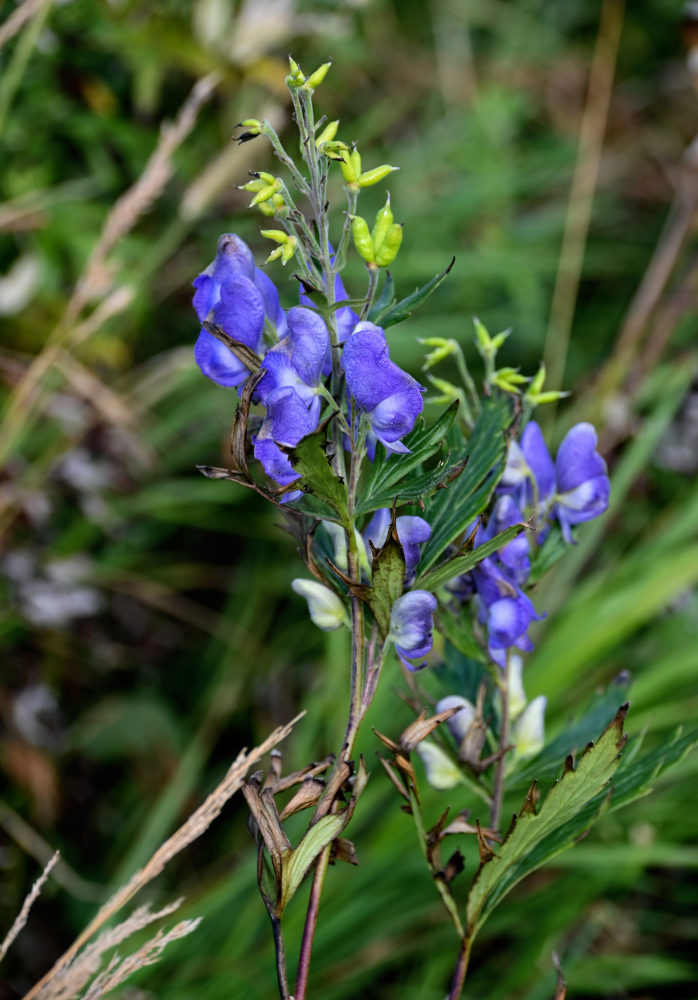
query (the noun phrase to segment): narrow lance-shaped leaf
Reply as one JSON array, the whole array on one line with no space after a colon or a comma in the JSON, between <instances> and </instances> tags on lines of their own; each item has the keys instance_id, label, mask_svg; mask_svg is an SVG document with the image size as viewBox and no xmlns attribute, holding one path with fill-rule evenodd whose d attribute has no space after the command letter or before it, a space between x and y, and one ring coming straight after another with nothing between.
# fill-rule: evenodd
<instances>
[{"instance_id":1,"label":"narrow lance-shaped leaf","mask_svg":"<svg viewBox=\"0 0 698 1000\"><path fill-rule=\"evenodd\" d=\"M414 586L433 591L444 583L471 570L480 562L501 548L526 529L526 524L516 524L495 535L492 539L464 554L453 557L435 569L420 575Z\"/></svg>"},{"instance_id":2,"label":"narrow lance-shaped leaf","mask_svg":"<svg viewBox=\"0 0 698 1000\"><path fill-rule=\"evenodd\" d=\"M402 594L405 574L405 560L404 551L397 534L395 511L393 511L392 520L385 543L379 550L374 550L372 572L372 584L367 599L382 635L386 637L390 629L390 617L393 604Z\"/></svg>"},{"instance_id":3,"label":"narrow lance-shaped leaf","mask_svg":"<svg viewBox=\"0 0 698 1000\"><path fill-rule=\"evenodd\" d=\"M447 267L425 284L406 297L377 316L373 321L384 328L384 329L403 321L409 317L415 309L422 305L446 278L456 261L454 256Z\"/></svg>"}]
</instances>

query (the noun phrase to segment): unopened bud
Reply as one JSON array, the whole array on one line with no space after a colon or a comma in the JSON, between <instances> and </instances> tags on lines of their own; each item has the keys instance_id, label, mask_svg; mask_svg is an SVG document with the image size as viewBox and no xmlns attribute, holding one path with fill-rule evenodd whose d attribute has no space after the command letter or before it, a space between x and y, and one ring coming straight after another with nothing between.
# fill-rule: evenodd
<instances>
[{"instance_id":1,"label":"unopened bud","mask_svg":"<svg viewBox=\"0 0 698 1000\"><path fill-rule=\"evenodd\" d=\"M371 235L368 225L365 219L359 216L352 216L352 234L355 246L359 254L365 262L371 265L375 265L375 252Z\"/></svg>"},{"instance_id":2,"label":"unopened bud","mask_svg":"<svg viewBox=\"0 0 698 1000\"><path fill-rule=\"evenodd\" d=\"M289 235L284 230L260 230L260 235L267 239L269 239L278 244L285 245L290 239Z\"/></svg>"},{"instance_id":3,"label":"unopened bud","mask_svg":"<svg viewBox=\"0 0 698 1000\"><path fill-rule=\"evenodd\" d=\"M495 371L492 375L491 380L492 384L503 390L511 393L520 394L520 386L528 381L527 377L519 373L519 370L511 367L505 367Z\"/></svg>"},{"instance_id":4,"label":"unopened bud","mask_svg":"<svg viewBox=\"0 0 698 1000\"><path fill-rule=\"evenodd\" d=\"M448 755L435 743L429 740L424 740L417 746L417 752L425 768L428 783L438 790L447 790L454 787L463 780L460 770Z\"/></svg>"},{"instance_id":5,"label":"unopened bud","mask_svg":"<svg viewBox=\"0 0 698 1000\"><path fill-rule=\"evenodd\" d=\"M328 71L332 64L331 61L323 64L306 79L303 86L305 90L312 90L320 85L324 79Z\"/></svg>"},{"instance_id":6,"label":"unopened bud","mask_svg":"<svg viewBox=\"0 0 698 1000\"><path fill-rule=\"evenodd\" d=\"M323 141L318 147L320 153L331 159L344 163L348 162L349 158L350 148L347 144L340 140L330 140L328 141Z\"/></svg>"},{"instance_id":7,"label":"unopened bud","mask_svg":"<svg viewBox=\"0 0 698 1000\"><path fill-rule=\"evenodd\" d=\"M263 123L256 119L247 119L237 124L236 128L244 128L246 131L234 138L240 145L260 135L263 130Z\"/></svg>"},{"instance_id":8,"label":"unopened bud","mask_svg":"<svg viewBox=\"0 0 698 1000\"><path fill-rule=\"evenodd\" d=\"M360 188L371 186L381 181L392 172L400 168L385 164L361 174L357 182Z\"/></svg>"},{"instance_id":9,"label":"unopened bud","mask_svg":"<svg viewBox=\"0 0 698 1000\"><path fill-rule=\"evenodd\" d=\"M436 706L436 712L440 713L451 708L460 707L459 711L449 718L446 723L454 739L459 746L469 731L476 714L476 709L466 698L456 695L451 695L440 699Z\"/></svg>"},{"instance_id":10,"label":"unopened bud","mask_svg":"<svg viewBox=\"0 0 698 1000\"><path fill-rule=\"evenodd\" d=\"M383 239L379 248L376 248L376 263L381 267L388 267L395 259L401 246L403 235L403 228L401 224L394 223L388 229L386 234Z\"/></svg>"},{"instance_id":11,"label":"unopened bud","mask_svg":"<svg viewBox=\"0 0 698 1000\"><path fill-rule=\"evenodd\" d=\"M316 146L319 148L321 144L334 140L338 130L339 124L339 120L336 120L326 125L322 132L316 138Z\"/></svg>"},{"instance_id":12,"label":"unopened bud","mask_svg":"<svg viewBox=\"0 0 698 1000\"><path fill-rule=\"evenodd\" d=\"M297 578L292 581L291 586L295 592L306 599L311 619L316 626L323 630L328 631L334 630L348 623L348 617L344 604L334 592L319 582Z\"/></svg>"},{"instance_id":13,"label":"unopened bud","mask_svg":"<svg viewBox=\"0 0 698 1000\"><path fill-rule=\"evenodd\" d=\"M422 370L426 371L449 357L457 351L458 347L457 343L452 339L434 337L430 338L417 338L419 343L425 346L434 348L425 357L425 362Z\"/></svg>"},{"instance_id":14,"label":"unopened bud","mask_svg":"<svg viewBox=\"0 0 698 1000\"><path fill-rule=\"evenodd\" d=\"M281 185L281 181L279 178L275 178L272 183L267 184L267 186L258 191L250 203L249 207L254 207L265 201L269 200L276 192L280 190Z\"/></svg>"},{"instance_id":15,"label":"unopened bud","mask_svg":"<svg viewBox=\"0 0 698 1000\"><path fill-rule=\"evenodd\" d=\"M544 696L539 696L528 705L512 729L512 739L517 757L525 759L536 756L542 749L544 745L544 718L547 700Z\"/></svg>"},{"instance_id":16,"label":"unopened bud","mask_svg":"<svg viewBox=\"0 0 698 1000\"><path fill-rule=\"evenodd\" d=\"M289 61L290 71L285 80L287 86L297 88L302 86L305 82L305 78L299 66L292 57L289 56Z\"/></svg>"},{"instance_id":17,"label":"unopened bud","mask_svg":"<svg viewBox=\"0 0 698 1000\"><path fill-rule=\"evenodd\" d=\"M385 205L377 212L375 222L372 231L372 239L377 252L378 252L383 241L388 231L394 220L390 202L390 194L387 193Z\"/></svg>"},{"instance_id":18,"label":"unopened bud","mask_svg":"<svg viewBox=\"0 0 698 1000\"><path fill-rule=\"evenodd\" d=\"M345 182L349 185L356 185L361 173L361 157L357 149L355 149L350 152L343 152L343 160L340 164L340 169Z\"/></svg>"},{"instance_id":19,"label":"unopened bud","mask_svg":"<svg viewBox=\"0 0 698 1000\"><path fill-rule=\"evenodd\" d=\"M522 678L523 661L521 657L515 654L511 654L510 658L508 674L508 698L509 716L512 721L519 717L526 707L527 701L523 687Z\"/></svg>"}]
</instances>

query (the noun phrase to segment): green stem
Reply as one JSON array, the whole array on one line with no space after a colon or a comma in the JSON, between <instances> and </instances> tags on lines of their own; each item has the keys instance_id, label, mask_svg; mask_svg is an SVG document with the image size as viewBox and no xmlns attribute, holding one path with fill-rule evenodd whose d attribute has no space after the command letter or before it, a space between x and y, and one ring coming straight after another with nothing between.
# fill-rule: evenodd
<instances>
[{"instance_id":1,"label":"green stem","mask_svg":"<svg viewBox=\"0 0 698 1000\"><path fill-rule=\"evenodd\" d=\"M503 684L499 682L499 688L501 711L498 758L495 767L494 783L491 807L490 828L495 832L498 828L502 803L506 762L506 753L509 743L509 695L510 651L507 651L505 671Z\"/></svg>"}]
</instances>

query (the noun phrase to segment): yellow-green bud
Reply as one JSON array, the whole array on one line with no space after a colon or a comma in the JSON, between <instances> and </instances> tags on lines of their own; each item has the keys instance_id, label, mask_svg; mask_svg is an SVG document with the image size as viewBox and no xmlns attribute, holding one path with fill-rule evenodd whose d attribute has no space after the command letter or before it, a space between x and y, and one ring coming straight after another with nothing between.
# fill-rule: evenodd
<instances>
[{"instance_id":1,"label":"yellow-green bud","mask_svg":"<svg viewBox=\"0 0 698 1000\"><path fill-rule=\"evenodd\" d=\"M447 380L429 374L427 377L436 390L441 394L437 397L430 398L430 402L441 405L450 403L457 399L462 400L463 393L460 389Z\"/></svg>"},{"instance_id":2,"label":"yellow-green bud","mask_svg":"<svg viewBox=\"0 0 698 1000\"><path fill-rule=\"evenodd\" d=\"M400 248L403 236L403 228L401 224L395 224L390 225L385 235L379 248L376 249L376 253L375 260L379 267L388 267L395 259Z\"/></svg>"},{"instance_id":3,"label":"yellow-green bud","mask_svg":"<svg viewBox=\"0 0 698 1000\"><path fill-rule=\"evenodd\" d=\"M394 220L393 214L390 203L390 194L387 193L386 204L378 211L372 233L373 244L378 254L382 243L388 231L389 227L393 224Z\"/></svg>"},{"instance_id":4,"label":"yellow-green bud","mask_svg":"<svg viewBox=\"0 0 698 1000\"><path fill-rule=\"evenodd\" d=\"M289 56L289 60L290 72L286 78L286 82L287 86L296 88L302 86L305 82L305 78L299 66L294 59Z\"/></svg>"},{"instance_id":5,"label":"yellow-green bud","mask_svg":"<svg viewBox=\"0 0 698 1000\"><path fill-rule=\"evenodd\" d=\"M270 199L281 188L281 180L277 177L272 184L270 184L258 191L250 203L249 207L254 207Z\"/></svg>"},{"instance_id":6,"label":"yellow-green bud","mask_svg":"<svg viewBox=\"0 0 698 1000\"><path fill-rule=\"evenodd\" d=\"M365 219L359 216L352 216L352 234L355 246L359 254L365 262L371 265L375 265L375 252L372 237L367 223Z\"/></svg>"},{"instance_id":7,"label":"yellow-green bud","mask_svg":"<svg viewBox=\"0 0 698 1000\"><path fill-rule=\"evenodd\" d=\"M250 130L256 130L261 132L262 128L262 122L253 118L244 120L239 123L238 127L243 127Z\"/></svg>"},{"instance_id":8,"label":"yellow-green bud","mask_svg":"<svg viewBox=\"0 0 698 1000\"><path fill-rule=\"evenodd\" d=\"M371 186L379 182L391 173L399 168L385 164L361 174L357 181L359 188Z\"/></svg>"},{"instance_id":9,"label":"yellow-green bud","mask_svg":"<svg viewBox=\"0 0 698 1000\"><path fill-rule=\"evenodd\" d=\"M257 207L262 214L266 217L275 217L276 211L271 201L266 202L260 203Z\"/></svg>"},{"instance_id":10,"label":"yellow-green bud","mask_svg":"<svg viewBox=\"0 0 698 1000\"><path fill-rule=\"evenodd\" d=\"M318 147L321 154L325 155L332 159L338 160L341 162L347 160L350 148L347 144L340 140L330 140L324 142Z\"/></svg>"},{"instance_id":11,"label":"yellow-green bud","mask_svg":"<svg viewBox=\"0 0 698 1000\"><path fill-rule=\"evenodd\" d=\"M483 353L487 353L491 351L492 341L488 331L485 326L481 322L478 317L473 317L473 320L475 328L477 346Z\"/></svg>"},{"instance_id":12,"label":"yellow-green bud","mask_svg":"<svg viewBox=\"0 0 698 1000\"><path fill-rule=\"evenodd\" d=\"M252 180L243 185L239 186L239 189L251 192L258 192L269 186L268 182L259 177Z\"/></svg>"},{"instance_id":13,"label":"yellow-green bud","mask_svg":"<svg viewBox=\"0 0 698 1000\"><path fill-rule=\"evenodd\" d=\"M290 237L284 230L261 230L260 235L277 243L277 244L284 245L289 241Z\"/></svg>"},{"instance_id":14,"label":"yellow-green bud","mask_svg":"<svg viewBox=\"0 0 698 1000\"><path fill-rule=\"evenodd\" d=\"M538 395L542 390L544 385L546 374L546 368L544 362L541 362L538 371L531 381L531 383L528 391L528 395Z\"/></svg>"},{"instance_id":15,"label":"yellow-green bud","mask_svg":"<svg viewBox=\"0 0 698 1000\"><path fill-rule=\"evenodd\" d=\"M528 378L520 374L518 369L508 367L504 367L494 372L491 378L492 384L506 391L519 394L520 390L519 386L529 381Z\"/></svg>"},{"instance_id":16,"label":"yellow-green bud","mask_svg":"<svg viewBox=\"0 0 698 1000\"><path fill-rule=\"evenodd\" d=\"M319 148L322 143L328 142L334 139L337 133L339 125L339 120L335 120L327 125L316 139L316 146Z\"/></svg>"},{"instance_id":17,"label":"yellow-green bud","mask_svg":"<svg viewBox=\"0 0 698 1000\"><path fill-rule=\"evenodd\" d=\"M306 79L304 85L303 84L305 90L312 90L321 84L331 66L331 62L324 63Z\"/></svg>"}]
</instances>

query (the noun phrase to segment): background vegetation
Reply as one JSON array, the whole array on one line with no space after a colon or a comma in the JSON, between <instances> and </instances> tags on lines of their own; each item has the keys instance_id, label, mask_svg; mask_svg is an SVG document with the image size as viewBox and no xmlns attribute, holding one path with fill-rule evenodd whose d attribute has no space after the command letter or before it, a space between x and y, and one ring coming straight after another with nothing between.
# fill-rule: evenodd
<instances>
[{"instance_id":1,"label":"background vegetation","mask_svg":"<svg viewBox=\"0 0 698 1000\"><path fill-rule=\"evenodd\" d=\"M283 81L290 50L306 70L335 59L316 102L361 148L368 166L387 161L402 166L389 188L406 236L395 270L398 291L409 292L457 257L453 273L422 313L393 333L391 350L416 372L422 361L415 337L446 334L470 346L474 313L491 329L514 326L509 359L532 373L543 354L554 380L575 391L550 433L558 439L572 420L594 419L613 473L612 509L540 584L535 604L548 612L527 667L527 694L547 693L549 731L559 734L599 690L631 679L628 729L637 744L695 719L698 618L698 415L696 329L698 163L693 147L698 101L680 37L680 10L667 0L564 0L314 0L204 0L31 2L4 4L0 26L0 370L5 406L0 437L0 529L4 575L0 623L1 923L8 927L40 865L59 846L63 858L2 969L1 996L20 996L66 948L101 900L136 868L206 794L238 751L306 707L309 714L283 749L293 767L330 751L344 714L344 640L312 630L288 583L298 571L292 540L277 529L275 515L229 484L199 479L195 463L224 463L233 396L203 379L192 362L191 280L212 259L220 232L236 231L262 256L259 221L236 186L272 160L261 140L238 147L229 140L236 122L253 114L289 128ZM520 888L485 930L465 995L536 1000L554 994L553 949L559 953L573 997L694 997L697 881L696 757L687 757L650 797L604 819L590 838ZM441 998L455 948L413 841L413 832L375 760L371 731L362 741L374 775L351 827L361 866L333 868L323 902L311 986L324 1000ZM221 820L155 884L163 898L185 894L187 915L205 915L201 927L136 982L148 995L209 1000L274 996L273 948L256 887L244 807L234 799ZM395 734L411 714L393 690L404 685L396 667L373 709L376 728ZM203 79L189 120L179 112L197 80ZM445 689L443 674L419 678L433 695ZM304 915L299 901L289 914L291 943ZM346 282L363 288L362 266L354 259Z\"/></svg>"}]
</instances>

